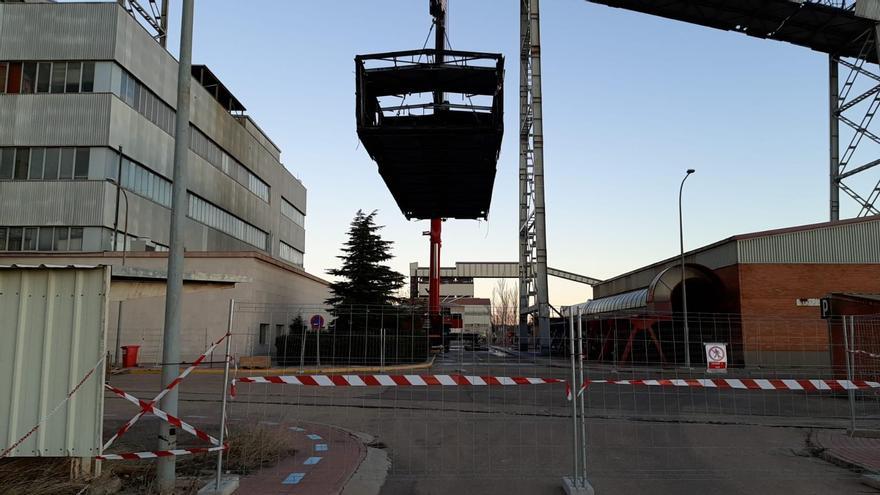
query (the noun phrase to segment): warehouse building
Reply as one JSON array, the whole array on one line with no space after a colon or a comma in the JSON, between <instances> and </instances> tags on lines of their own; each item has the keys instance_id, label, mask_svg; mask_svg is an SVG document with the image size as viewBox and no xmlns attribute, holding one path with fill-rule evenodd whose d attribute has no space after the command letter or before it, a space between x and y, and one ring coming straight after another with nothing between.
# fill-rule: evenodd
<instances>
[{"instance_id":1,"label":"warehouse building","mask_svg":"<svg viewBox=\"0 0 880 495\"><path fill-rule=\"evenodd\" d=\"M702 343L719 341L728 343L733 365L790 367L795 366L828 367L831 361L828 325L820 313L820 299L834 293L880 294L880 216L868 217L738 235L685 253L684 279L687 295L688 327L691 361L697 363L704 362ZM684 362L684 332L681 259L676 256L606 280L594 286L594 299L572 308L576 313L579 309L587 321L591 359L633 362Z\"/></svg>"},{"instance_id":2,"label":"warehouse building","mask_svg":"<svg viewBox=\"0 0 880 495\"><path fill-rule=\"evenodd\" d=\"M157 259L164 265L169 244L178 62L119 3L0 3L0 255L27 264L29 259L60 263L67 259L122 264L121 251L129 252L127 263L157 268ZM281 151L247 114L244 106L206 65L192 65L190 141L187 174L187 210L182 232L187 253L212 253L199 259L198 271L221 274L235 271L235 253L251 253L247 258L275 268L253 278L254 294L280 303L289 298L316 305L325 299L327 283L304 272L306 188L281 162ZM138 326L161 329L161 309L151 306L147 309L127 308L132 313L150 317ZM227 295L217 294L217 300L199 310L224 314Z\"/></svg>"}]
</instances>

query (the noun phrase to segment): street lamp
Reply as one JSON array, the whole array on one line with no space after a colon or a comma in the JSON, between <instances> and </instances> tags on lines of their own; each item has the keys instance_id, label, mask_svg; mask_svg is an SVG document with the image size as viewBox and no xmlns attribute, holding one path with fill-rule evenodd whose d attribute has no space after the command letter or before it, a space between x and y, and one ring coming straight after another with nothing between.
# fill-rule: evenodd
<instances>
[{"instance_id":1,"label":"street lamp","mask_svg":"<svg viewBox=\"0 0 880 495\"><path fill-rule=\"evenodd\" d=\"M118 219L119 202L118 201L119 193L121 193L125 201L125 214L123 232L122 259L122 265L125 267L128 231L129 205L129 201L127 197L127 192L123 189L118 181L112 178L105 178L106 181L116 186L117 190L116 219ZM123 301L121 299L118 303L115 353L114 357L117 367L119 362L121 328L122 318ZM118 234L114 227L114 237L113 242L114 250L116 249Z\"/></svg>"},{"instance_id":2,"label":"street lamp","mask_svg":"<svg viewBox=\"0 0 880 495\"><path fill-rule=\"evenodd\" d=\"M683 241L682 199L683 187L685 182L689 176L695 172L695 169L687 169L685 177L682 179L679 194L679 216L680 238L680 254L681 274L682 296L683 309L684 331L685 361L686 367L690 369L691 365L689 346L689 332L688 321L687 298L685 275L685 263Z\"/></svg>"}]
</instances>

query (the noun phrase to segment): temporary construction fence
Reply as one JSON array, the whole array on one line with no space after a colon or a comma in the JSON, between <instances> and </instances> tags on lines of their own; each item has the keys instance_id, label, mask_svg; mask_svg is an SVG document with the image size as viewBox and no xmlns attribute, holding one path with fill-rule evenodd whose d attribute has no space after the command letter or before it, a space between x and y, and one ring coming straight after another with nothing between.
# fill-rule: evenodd
<instances>
[{"instance_id":1,"label":"temporary construction fence","mask_svg":"<svg viewBox=\"0 0 880 495\"><path fill-rule=\"evenodd\" d=\"M213 387L226 383L236 393L227 410L232 432L260 432L243 448L240 434L205 440L199 450L229 446L227 471L252 479L271 479L280 487L293 485L302 491L347 480L366 452L384 451L391 462L384 482L390 491L416 491L420 485L445 487L511 487L511 491L539 491L558 485L564 476L579 485L585 479L601 490L643 492L646 480L656 487L668 482L685 491L707 481L720 486L735 478L760 491L783 481L795 492L807 484L816 491L832 491L854 481L855 473L810 460L810 443L819 434L846 434L855 416L858 431L880 429L879 379L867 361L853 361L840 377L835 366L835 320L825 326L826 347L824 361L818 359L815 345L801 347L804 357L793 351L776 365L746 366L731 361L725 375L712 371L695 354L690 370L672 362L600 361L588 352L587 320L571 314L564 322L566 356L543 356L502 345L453 343L448 351L408 363L381 361L382 348L390 355L387 343L373 352L363 343L383 339L368 332L348 334L333 326L332 313L326 313L324 331L314 331L315 347L305 346L292 361L267 351L275 368L269 371L232 369L228 383L216 375L201 375L198 386L181 391L181 425L187 421L189 407L217 406L204 431L215 432L222 402ZM258 325L287 319L242 311L230 328L230 358L240 358L255 335L246 326ZM874 327L868 317L848 318L845 355L871 357ZM750 339L765 343L775 355L796 339L782 336L780 328L818 330L818 325L798 327L802 320L780 319ZM379 361L348 355L348 349L365 350L367 356L379 355ZM316 339L334 340L328 351ZM414 327L407 338L424 338ZM710 338L728 346L721 333ZM243 459L258 459L247 468ZM778 456L793 451L800 455Z\"/></svg>"}]
</instances>

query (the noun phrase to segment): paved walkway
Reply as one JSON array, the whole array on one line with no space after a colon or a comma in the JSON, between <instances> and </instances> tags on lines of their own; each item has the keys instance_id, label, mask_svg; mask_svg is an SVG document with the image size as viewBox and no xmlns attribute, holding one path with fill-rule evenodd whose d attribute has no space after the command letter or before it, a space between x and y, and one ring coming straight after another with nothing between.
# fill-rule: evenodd
<instances>
[{"instance_id":1,"label":"paved walkway","mask_svg":"<svg viewBox=\"0 0 880 495\"><path fill-rule=\"evenodd\" d=\"M262 495L289 494L338 494L366 456L366 449L359 439L345 431L325 425L309 423L285 423L280 426L288 428L294 432L296 454L281 461L277 464L241 479L240 487L236 493L241 495L258 494Z\"/></svg>"},{"instance_id":2,"label":"paved walkway","mask_svg":"<svg viewBox=\"0 0 880 495\"><path fill-rule=\"evenodd\" d=\"M851 437L846 431L836 430L817 430L812 437L812 443L817 447L823 449L821 455L832 461L874 473L880 473L880 438Z\"/></svg>"}]
</instances>

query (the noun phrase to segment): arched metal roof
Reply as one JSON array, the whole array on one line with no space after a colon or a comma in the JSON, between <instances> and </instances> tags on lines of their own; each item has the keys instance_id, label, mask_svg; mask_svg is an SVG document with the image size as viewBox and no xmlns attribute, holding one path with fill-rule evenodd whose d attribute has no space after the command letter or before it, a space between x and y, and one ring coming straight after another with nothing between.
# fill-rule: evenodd
<instances>
[{"instance_id":1,"label":"arched metal roof","mask_svg":"<svg viewBox=\"0 0 880 495\"><path fill-rule=\"evenodd\" d=\"M623 293L607 297L589 301L583 306L583 314L594 314L626 310L638 309L647 307L647 302L648 288L645 288L637 290Z\"/></svg>"}]
</instances>

